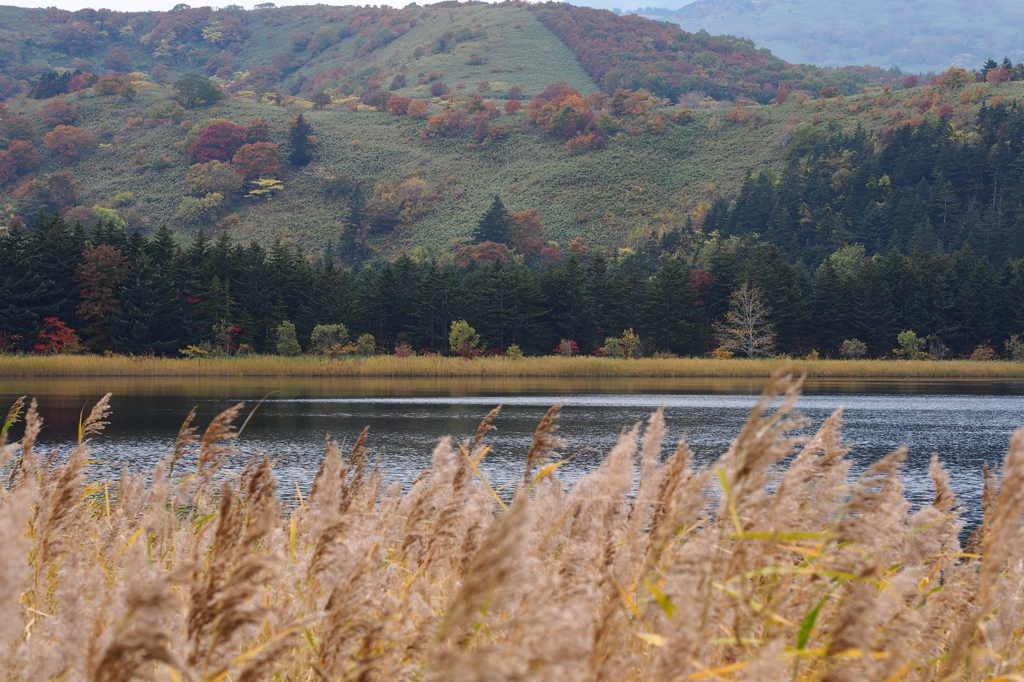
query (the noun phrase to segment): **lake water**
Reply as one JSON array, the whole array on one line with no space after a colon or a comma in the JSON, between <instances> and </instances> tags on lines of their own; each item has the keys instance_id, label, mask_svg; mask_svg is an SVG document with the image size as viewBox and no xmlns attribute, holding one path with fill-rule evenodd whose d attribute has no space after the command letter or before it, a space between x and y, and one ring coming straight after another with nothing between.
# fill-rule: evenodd
<instances>
[{"instance_id":1,"label":"lake water","mask_svg":"<svg viewBox=\"0 0 1024 682\"><path fill-rule=\"evenodd\" d=\"M111 425L94 443L95 457L108 463L96 465L95 476L112 476L125 461L135 470L147 470L171 449L177 429L192 406L198 407L197 424L204 427L212 416L235 403L245 402L249 411L264 396L240 439L239 448L246 453L264 452L277 460L276 468L284 494L308 486L321 461L326 434L349 443L365 425L371 427L368 442L389 478L409 482L429 464L432 448L444 434L460 439L472 436L480 420L496 405L503 405L491 436L494 447L481 466L494 485L519 479L536 422L554 402L564 401L560 433L574 459L561 470L563 478L573 481L597 466L622 429L647 418L660 404L665 406L671 446L685 434L700 463L709 463L723 453L744 423L762 387L761 380L543 379L91 379L0 380L2 410L19 395L37 396L45 423L39 447L68 449L74 441L80 412L107 391L113 392ZM845 406L845 439L853 444L852 457L860 468L903 444L911 447L906 467L908 497L917 504L931 499L928 459L937 451L947 464L970 521L979 517L982 463L1001 463L1012 431L1024 424L1024 382L944 382L808 381L798 409L817 425L840 406Z\"/></svg>"}]
</instances>

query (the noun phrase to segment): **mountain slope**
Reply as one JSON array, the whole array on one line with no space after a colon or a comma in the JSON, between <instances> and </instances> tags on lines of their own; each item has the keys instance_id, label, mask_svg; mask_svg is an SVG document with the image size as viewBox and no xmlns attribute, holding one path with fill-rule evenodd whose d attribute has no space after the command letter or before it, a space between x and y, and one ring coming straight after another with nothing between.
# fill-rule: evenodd
<instances>
[{"instance_id":1,"label":"mountain slope","mask_svg":"<svg viewBox=\"0 0 1024 682\"><path fill-rule=\"evenodd\" d=\"M700 0L672 12L646 15L675 22L688 31L706 30L713 34L729 34L751 39L786 61L831 66L870 64L885 67L899 66L902 70L912 72L941 71L951 66L977 68L988 58L1000 59L1007 55L1016 63L1024 59L1021 27L1024 23L1024 7L1012 0L994 0L985 3L974 0L862 0L858 3L839 0Z\"/></svg>"},{"instance_id":2,"label":"mountain slope","mask_svg":"<svg viewBox=\"0 0 1024 682\"><path fill-rule=\"evenodd\" d=\"M578 236L591 245L632 248L654 234L700 222L715 198L732 196L754 170L784 168L786 141L800 125L864 126L870 134L892 124L897 97L884 107L873 103L881 94L855 95L871 82L859 73L789 65L745 40L689 34L670 24L553 3L536 6L444 3L403 9L325 6L252 10L196 8L163 13L69 12L0 8L0 52L6 98L0 113L0 201L6 223L30 224L39 211L55 211L91 226L100 216L146 232L165 224L182 233L230 230L237 239L270 245L283 238L314 254L330 250L390 256L417 248L451 251L463 246L496 194L514 211L538 210L546 240L565 245ZM268 155L257 172L246 172L234 152L203 158L191 147L207 129L233 132L254 145L248 152ZM217 102L175 104L181 73L199 70L226 95ZM287 162L296 145L291 129L299 114L312 126L312 162ZM220 158L225 175L213 183L195 177L215 171L208 158ZM1014 83L999 92L1017 93Z\"/></svg>"}]
</instances>

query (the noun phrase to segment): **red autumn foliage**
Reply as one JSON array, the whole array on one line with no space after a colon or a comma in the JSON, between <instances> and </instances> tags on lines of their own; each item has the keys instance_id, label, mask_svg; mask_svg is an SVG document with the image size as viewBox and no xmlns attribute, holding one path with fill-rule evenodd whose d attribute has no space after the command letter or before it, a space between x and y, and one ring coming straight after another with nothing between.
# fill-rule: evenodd
<instances>
[{"instance_id":1,"label":"red autumn foliage","mask_svg":"<svg viewBox=\"0 0 1024 682\"><path fill-rule=\"evenodd\" d=\"M714 278L710 272L702 269L695 269L690 273L689 282L689 287L693 293L696 304L700 306L704 305L704 297L707 293Z\"/></svg>"},{"instance_id":2,"label":"red autumn foliage","mask_svg":"<svg viewBox=\"0 0 1024 682\"><path fill-rule=\"evenodd\" d=\"M549 244L542 249L540 253L540 261L542 266L553 267L561 264L564 260L564 254L562 248L556 244Z\"/></svg>"},{"instance_id":3,"label":"red autumn foliage","mask_svg":"<svg viewBox=\"0 0 1024 682\"><path fill-rule=\"evenodd\" d=\"M8 151L0 150L0 184L5 184L13 180L17 177L17 168Z\"/></svg>"},{"instance_id":4,"label":"red autumn foliage","mask_svg":"<svg viewBox=\"0 0 1024 682\"><path fill-rule=\"evenodd\" d=\"M118 248L111 245L103 244L83 252L81 264L77 268L78 291L81 301L76 311L79 317L88 323L84 330L88 337L88 346L94 350L104 350L111 349L109 342L116 314L121 308L121 303L117 296L117 290L127 277L128 271L128 259Z\"/></svg>"},{"instance_id":5,"label":"red autumn foliage","mask_svg":"<svg viewBox=\"0 0 1024 682\"><path fill-rule=\"evenodd\" d=\"M510 259L510 252L504 244L490 241L466 246L457 251L454 256L455 263L460 267L465 267L474 263L489 263L497 261L507 263Z\"/></svg>"},{"instance_id":6,"label":"red autumn foliage","mask_svg":"<svg viewBox=\"0 0 1024 682\"><path fill-rule=\"evenodd\" d=\"M65 322L56 317L46 317L43 322L43 327L37 334L37 342L30 351L34 354L65 354L78 352L80 348L79 339L74 330L68 327Z\"/></svg>"},{"instance_id":7,"label":"red autumn foliage","mask_svg":"<svg viewBox=\"0 0 1024 682\"><path fill-rule=\"evenodd\" d=\"M37 170L40 165L37 154L36 148L32 142L24 140L14 140L9 145L7 151L11 160L16 166L18 173L25 173Z\"/></svg>"},{"instance_id":8,"label":"red autumn foliage","mask_svg":"<svg viewBox=\"0 0 1024 682\"><path fill-rule=\"evenodd\" d=\"M217 121L201 131L189 148L187 154L197 162L202 163L215 160L230 163L239 148L246 144L246 129L242 126L226 121Z\"/></svg>"},{"instance_id":9,"label":"red autumn foliage","mask_svg":"<svg viewBox=\"0 0 1024 682\"><path fill-rule=\"evenodd\" d=\"M504 106L504 112L509 115L512 115L516 113L520 110L522 106L520 100L513 99L506 102Z\"/></svg>"},{"instance_id":10,"label":"red autumn foliage","mask_svg":"<svg viewBox=\"0 0 1024 682\"><path fill-rule=\"evenodd\" d=\"M393 95L388 101L386 107L389 112L395 115L406 115L412 100L408 98L396 95Z\"/></svg>"},{"instance_id":11,"label":"red autumn foliage","mask_svg":"<svg viewBox=\"0 0 1024 682\"><path fill-rule=\"evenodd\" d=\"M269 142L258 142L256 143L242 145L234 155L232 162L237 171L247 180L251 180L259 178L280 178L279 144Z\"/></svg>"}]
</instances>

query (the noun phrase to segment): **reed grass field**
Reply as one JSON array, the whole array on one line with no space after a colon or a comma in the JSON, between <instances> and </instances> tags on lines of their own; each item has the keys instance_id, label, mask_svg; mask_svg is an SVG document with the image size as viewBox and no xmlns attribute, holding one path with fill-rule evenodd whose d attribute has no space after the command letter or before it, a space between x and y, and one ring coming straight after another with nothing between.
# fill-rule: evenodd
<instances>
[{"instance_id":1,"label":"reed grass field","mask_svg":"<svg viewBox=\"0 0 1024 682\"><path fill-rule=\"evenodd\" d=\"M500 357L463 358L435 356L402 357L387 355L335 359L312 356L252 356L198 359L82 355L26 356L0 356L0 378L31 377L356 377L658 377L767 378L784 365L810 378L945 379L1024 379L1024 363L1003 361L849 360L770 358L765 359L653 358L629 359L580 356L574 357L548 356L511 359Z\"/></svg>"},{"instance_id":2,"label":"reed grass field","mask_svg":"<svg viewBox=\"0 0 1024 682\"><path fill-rule=\"evenodd\" d=\"M0 517L0 668L10 680L579 680L1019 680L1024 670L1024 429L1012 436L1001 475L986 475L983 522L963 545L957 499L941 462L932 458L932 501L914 510L903 494L902 449L888 455L853 477L839 410L808 436L806 419L794 412L802 381L779 371L727 451L707 469L696 469L686 441L669 446L662 412L624 432L599 467L569 488L559 478L558 405L542 419L522 460L522 478L503 488L483 478L478 465L488 454L492 412L465 443L443 438L434 448L432 464L411 486L388 485L364 446L365 433L344 451L329 439L310 490L295 490L296 504L282 506L270 460L236 451L241 405L221 413L201 432L190 414L156 470L98 482L89 475L91 442L102 437L109 407L105 397L80 424L78 447L62 456L36 452L36 439L44 423L34 404L15 403L2 430L4 473ZM23 416L25 435L8 446L8 429Z\"/></svg>"}]
</instances>

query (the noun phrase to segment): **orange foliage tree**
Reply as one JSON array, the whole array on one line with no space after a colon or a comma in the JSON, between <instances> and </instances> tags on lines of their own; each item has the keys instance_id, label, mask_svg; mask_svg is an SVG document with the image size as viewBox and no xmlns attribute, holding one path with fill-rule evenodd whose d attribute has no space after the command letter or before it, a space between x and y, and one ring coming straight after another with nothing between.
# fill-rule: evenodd
<instances>
[{"instance_id":1,"label":"orange foliage tree","mask_svg":"<svg viewBox=\"0 0 1024 682\"><path fill-rule=\"evenodd\" d=\"M253 144L246 144L239 148L233 158L232 163L241 175L248 180L259 178L280 178L279 145L271 142L258 142Z\"/></svg>"},{"instance_id":2,"label":"orange foliage tree","mask_svg":"<svg viewBox=\"0 0 1024 682\"><path fill-rule=\"evenodd\" d=\"M54 150L63 158L77 158L97 147L97 137L89 131L79 127L66 125L58 125L44 136L44 145L48 148Z\"/></svg>"},{"instance_id":3,"label":"orange foliage tree","mask_svg":"<svg viewBox=\"0 0 1024 682\"><path fill-rule=\"evenodd\" d=\"M57 97L45 105L41 110L40 115L44 123L47 127L52 128L58 125L72 125L77 119L77 109L63 97Z\"/></svg>"},{"instance_id":4,"label":"orange foliage tree","mask_svg":"<svg viewBox=\"0 0 1024 682\"><path fill-rule=\"evenodd\" d=\"M413 99L408 105L406 112L407 115L413 118L421 118L426 115L428 108L427 102L419 99Z\"/></svg>"},{"instance_id":5,"label":"orange foliage tree","mask_svg":"<svg viewBox=\"0 0 1024 682\"><path fill-rule=\"evenodd\" d=\"M542 238L544 229L538 209L531 209L526 211L514 211L509 213L509 234L511 245L516 252L525 255L539 255L545 244Z\"/></svg>"}]
</instances>

